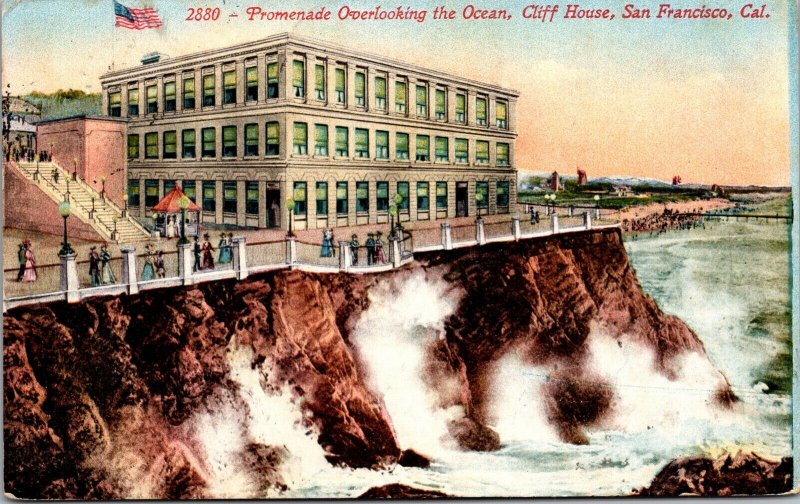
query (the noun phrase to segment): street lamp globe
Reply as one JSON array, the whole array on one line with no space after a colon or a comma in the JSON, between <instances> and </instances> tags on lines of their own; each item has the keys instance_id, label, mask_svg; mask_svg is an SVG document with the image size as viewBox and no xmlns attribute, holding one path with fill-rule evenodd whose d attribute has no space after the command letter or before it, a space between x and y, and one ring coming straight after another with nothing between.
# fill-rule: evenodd
<instances>
[{"instance_id":1,"label":"street lamp globe","mask_svg":"<svg viewBox=\"0 0 800 504\"><path fill-rule=\"evenodd\" d=\"M71 212L71 206L69 202L65 200L60 203L58 209L59 213L64 219L68 218Z\"/></svg>"},{"instance_id":2,"label":"street lamp globe","mask_svg":"<svg viewBox=\"0 0 800 504\"><path fill-rule=\"evenodd\" d=\"M395 204L399 207L402 203L404 200L404 198L402 194L398 193L396 193L393 199L394 199Z\"/></svg>"},{"instance_id":3,"label":"street lamp globe","mask_svg":"<svg viewBox=\"0 0 800 504\"><path fill-rule=\"evenodd\" d=\"M62 247L59 254L63 256L74 254L74 252L70 245L68 241L67 230L67 220L71 212L71 207L69 201L65 200L59 204L58 210L63 219L64 225L64 235L63 240Z\"/></svg>"},{"instance_id":4,"label":"street lamp globe","mask_svg":"<svg viewBox=\"0 0 800 504\"><path fill-rule=\"evenodd\" d=\"M187 196L183 195L178 201L178 205L180 209L185 211L188 207L189 205L189 200Z\"/></svg>"},{"instance_id":5,"label":"street lamp globe","mask_svg":"<svg viewBox=\"0 0 800 504\"><path fill-rule=\"evenodd\" d=\"M188 244L189 242L186 237L185 226L185 220L186 210L189 206L189 198L184 194L179 198L178 205L181 211L181 237L178 243L181 244Z\"/></svg>"}]
</instances>

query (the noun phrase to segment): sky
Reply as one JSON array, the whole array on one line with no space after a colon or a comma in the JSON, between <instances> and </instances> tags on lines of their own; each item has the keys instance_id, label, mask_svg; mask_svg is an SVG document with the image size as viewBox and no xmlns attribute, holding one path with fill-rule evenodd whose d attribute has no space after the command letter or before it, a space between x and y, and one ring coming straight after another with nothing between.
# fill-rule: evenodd
<instances>
[{"instance_id":1,"label":"sky","mask_svg":"<svg viewBox=\"0 0 800 504\"><path fill-rule=\"evenodd\" d=\"M2 4L2 78L13 94L71 88L99 92L99 76L110 68L134 67L145 53L157 51L173 56L250 41L286 31L519 90L515 163L520 171L573 174L579 166L591 176L618 175L651 177L667 180L679 174L684 182L732 184L788 185L790 177L788 35L787 1L768 1L766 19L742 19L738 10L747 3L718 0L712 6L729 8L734 17L729 20L621 20L624 2L586 0L584 8L608 6L617 17L613 20L564 20L565 2L553 22L522 19L522 9L527 2L455 0L292 1L284 0L120 0L129 7L155 6L164 21L164 28L139 31L114 28L113 0L8 0ZM344 5L357 9L411 7L430 11L424 23L412 21L343 21L336 19L337 10ZM253 5L266 10L329 9L334 15L331 21L311 22L246 21L245 9ZM511 20L461 20L461 10L470 4L509 10ZM221 15L217 22L186 22L189 7L220 7ZM430 14L438 4L457 11L454 21L435 21ZM660 2L645 0L634 5L656 11ZM674 7L696 6L683 0L675 0Z\"/></svg>"}]
</instances>

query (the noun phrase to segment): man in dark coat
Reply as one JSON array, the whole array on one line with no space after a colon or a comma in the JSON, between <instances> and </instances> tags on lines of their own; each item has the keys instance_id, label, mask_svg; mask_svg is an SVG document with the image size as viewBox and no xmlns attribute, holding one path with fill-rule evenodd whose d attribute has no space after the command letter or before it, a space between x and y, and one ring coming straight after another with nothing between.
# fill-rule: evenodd
<instances>
[{"instance_id":1,"label":"man in dark coat","mask_svg":"<svg viewBox=\"0 0 800 504\"><path fill-rule=\"evenodd\" d=\"M193 252L194 256L194 262L193 271L197 271L201 269L202 265L201 260L201 246L199 242L199 235L195 235L194 238Z\"/></svg>"},{"instance_id":2,"label":"man in dark coat","mask_svg":"<svg viewBox=\"0 0 800 504\"><path fill-rule=\"evenodd\" d=\"M96 251L96 246L91 246L89 256L89 274L92 288L101 285L100 276L100 259L99 255Z\"/></svg>"},{"instance_id":3,"label":"man in dark coat","mask_svg":"<svg viewBox=\"0 0 800 504\"><path fill-rule=\"evenodd\" d=\"M18 246L18 253L19 269L18 274L17 281L21 281L24 274L26 266L25 247L24 243L20 243Z\"/></svg>"},{"instance_id":4,"label":"man in dark coat","mask_svg":"<svg viewBox=\"0 0 800 504\"><path fill-rule=\"evenodd\" d=\"M368 233L368 238L365 243L367 250L367 261L368 265L373 265L375 262L375 246L374 233Z\"/></svg>"},{"instance_id":5,"label":"man in dark coat","mask_svg":"<svg viewBox=\"0 0 800 504\"><path fill-rule=\"evenodd\" d=\"M357 234L353 234L349 245L351 253L352 265L357 267L358 261L358 252L360 244L357 238Z\"/></svg>"}]
</instances>

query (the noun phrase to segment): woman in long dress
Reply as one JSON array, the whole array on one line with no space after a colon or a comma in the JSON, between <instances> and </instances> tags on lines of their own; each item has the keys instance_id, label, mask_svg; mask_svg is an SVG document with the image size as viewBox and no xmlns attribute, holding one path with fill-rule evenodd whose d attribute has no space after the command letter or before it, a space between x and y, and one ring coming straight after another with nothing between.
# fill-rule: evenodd
<instances>
[{"instance_id":1,"label":"woman in long dress","mask_svg":"<svg viewBox=\"0 0 800 504\"><path fill-rule=\"evenodd\" d=\"M218 263L221 264L230 263L232 260L232 252L230 243L230 239L226 233L221 233L219 242L218 243L219 254L218 257Z\"/></svg>"},{"instance_id":2,"label":"woman in long dress","mask_svg":"<svg viewBox=\"0 0 800 504\"><path fill-rule=\"evenodd\" d=\"M151 250L150 245L146 245L145 250L145 261L140 279L143 281L153 280L155 277L155 264L153 256Z\"/></svg>"},{"instance_id":3,"label":"woman in long dress","mask_svg":"<svg viewBox=\"0 0 800 504\"><path fill-rule=\"evenodd\" d=\"M376 264L382 264L387 263L384 250L384 244L382 240L382 233L378 231L375 243L375 248Z\"/></svg>"},{"instance_id":4,"label":"woman in long dress","mask_svg":"<svg viewBox=\"0 0 800 504\"><path fill-rule=\"evenodd\" d=\"M204 242L201 249L202 251L202 259L203 269L214 269L214 262L213 253L214 249L212 245L209 240L209 235L207 232L204 236Z\"/></svg>"},{"instance_id":5,"label":"woman in long dress","mask_svg":"<svg viewBox=\"0 0 800 504\"><path fill-rule=\"evenodd\" d=\"M106 244L101 246L100 258L101 264L101 284L112 284L116 283L116 279L110 264L111 256L107 248Z\"/></svg>"},{"instance_id":6,"label":"woman in long dress","mask_svg":"<svg viewBox=\"0 0 800 504\"><path fill-rule=\"evenodd\" d=\"M158 278L166 278L165 262L163 256L163 251L159 249L156 253L155 260L155 266L156 274Z\"/></svg>"},{"instance_id":7,"label":"woman in long dress","mask_svg":"<svg viewBox=\"0 0 800 504\"><path fill-rule=\"evenodd\" d=\"M166 228L166 237L169 239L175 237L173 222L175 218L174 216L168 216L166 222L165 226Z\"/></svg>"},{"instance_id":8,"label":"woman in long dress","mask_svg":"<svg viewBox=\"0 0 800 504\"><path fill-rule=\"evenodd\" d=\"M36 265L36 260L31 248L31 243L29 240L25 240L25 270L21 280L23 282L33 282L37 280Z\"/></svg>"},{"instance_id":9,"label":"woman in long dress","mask_svg":"<svg viewBox=\"0 0 800 504\"><path fill-rule=\"evenodd\" d=\"M325 228L323 231L323 237L321 249L321 257L332 257L333 255L332 233L329 229Z\"/></svg>"}]
</instances>

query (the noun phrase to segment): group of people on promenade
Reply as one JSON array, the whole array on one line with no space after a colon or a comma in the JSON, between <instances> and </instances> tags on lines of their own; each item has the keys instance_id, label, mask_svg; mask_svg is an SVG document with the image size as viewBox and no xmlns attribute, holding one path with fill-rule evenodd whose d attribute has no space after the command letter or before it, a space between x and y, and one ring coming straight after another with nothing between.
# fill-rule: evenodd
<instances>
[{"instance_id":1,"label":"group of people on promenade","mask_svg":"<svg viewBox=\"0 0 800 504\"><path fill-rule=\"evenodd\" d=\"M383 233L380 231L373 233L371 232L367 234L367 238L365 242L367 265L373 265L384 264L388 262L384 248L384 242L382 238ZM358 266L359 256L360 243L356 234L352 234L349 244L351 255L351 262L353 266Z\"/></svg>"},{"instance_id":2,"label":"group of people on promenade","mask_svg":"<svg viewBox=\"0 0 800 504\"><path fill-rule=\"evenodd\" d=\"M36 158L37 154L34 149L17 142L9 143L4 141L3 146L3 154L6 161L11 161L12 159L16 162L20 162L22 160L29 162L33 162ZM47 162L51 160L51 156L49 152L44 150L38 152L38 159L42 162Z\"/></svg>"},{"instance_id":3,"label":"group of people on promenade","mask_svg":"<svg viewBox=\"0 0 800 504\"><path fill-rule=\"evenodd\" d=\"M203 235L204 240L201 245L198 235L194 237L193 251L194 259L193 271L209 270L215 268L215 261L213 253L216 250L211 242L209 232ZM233 258L232 249L232 233L223 233L220 234L217 248L218 252L216 263L218 265L231 263Z\"/></svg>"},{"instance_id":4,"label":"group of people on promenade","mask_svg":"<svg viewBox=\"0 0 800 504\"><path fill-rule=\"evenodd\" d=\"M17 277L17 282L34 282L37 280L36 265L36 259L31 247L31 241L26 239L18 245L18 257L19 267Z\"/></svg>"},{"instance_id":5,"label":"group of people on promenade","mask_svg":"<svg viewBox=\"0 0 800 504\"><path fill-rule=\"evenodd\" d=\"M108 249L108 245L105 243L101 245L99 254L95 245L90 247L89 258L89 267L90 285L93 287L111 284L115 284L117 281L110 264L112 258Z\"/></svg>"}]
</instances>

